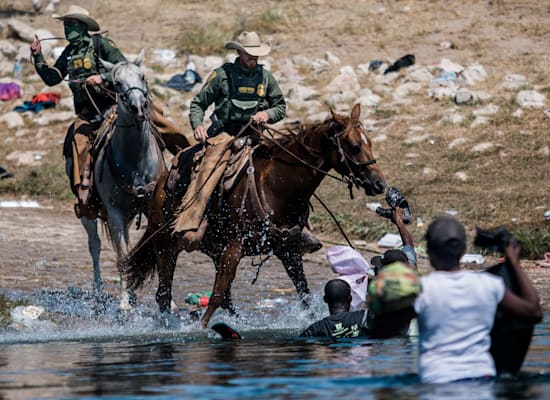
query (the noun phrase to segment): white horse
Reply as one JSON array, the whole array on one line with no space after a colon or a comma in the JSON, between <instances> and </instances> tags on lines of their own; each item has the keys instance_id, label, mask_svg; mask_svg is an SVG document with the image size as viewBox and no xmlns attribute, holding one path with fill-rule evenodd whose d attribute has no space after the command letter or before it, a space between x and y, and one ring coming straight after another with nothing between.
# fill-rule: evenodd
<instances>
[{"instance_id":1,"label":"white horse","mask_svg":"<svg viewBox=\"0 0 550 400\"><path fill-rule=\"evenodd\" d=\"M146 212L151 193L161 173L166 169L161 150L152 132L150 118L151 104L143 71L139 68L143 60L143 49L134 62L122 62L114 64L101 60L106 69L112 73L114 85L117 96L117 117L104 145L97 155L94 167L94 185L101 201L110 238L119 260L129 251L129 226L136 215ZM101 244L97 229L97 220L80 219L88 235L88 244L93 263L94 277L94 289L97 293L101 292L103 285L100 274L99 261ZM124 275L119 271L121 282L121 292L119 308L123 310L131 309L130 295Z\"/></svg>"}]
</instances>

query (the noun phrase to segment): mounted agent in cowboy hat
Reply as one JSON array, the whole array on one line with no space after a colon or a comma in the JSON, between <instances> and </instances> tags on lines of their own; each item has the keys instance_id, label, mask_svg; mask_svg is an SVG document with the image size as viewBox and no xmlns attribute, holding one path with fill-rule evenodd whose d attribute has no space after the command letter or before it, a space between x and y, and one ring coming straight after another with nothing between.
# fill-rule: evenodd
<instances>
[{"instance_id":1,"label":"mounted agent in cowboy hat","mask_svg":"<svg viewBox=\"0 0 550 400\"><path fill-rule=\"evenodd\" d=\"M235 136L251 119L255 123L274 123L283 119L286 114L286 103L277 82L271 73L258 63L258 57L269 55L272 45L268 42L262 42L259 35L255 32L245 32L240 33L235 41L229 41L225 43L225 49L237 50L238 56L234 63L227 63L213 71L200 91L191 103L189 117L196 141L205 142L208 137L212 137L223 131ZM207 132L203 124L204 114L206 110L213 102L216 107L211 118L214 122Z\"/></svg>"},{"instance_id":2,"label":"mounted agent in cowboy hat","mask_svg":"<svg viewBox=\"0 0 550 400\"><path fill-rule=\"evenodd\" d=\"M54 14L53 17L63 22L65 37L69 43L52 67L45 60L41 50L40 39L36 35L30 47L36 71L48 86L53 86L63 81L67 75L74 100L74 105L77 116L67 131L63 152L66 160L66 171L71 183L71 189L77 197L75 211L78 217L85 216L95 218L95 213L87 208L91 182L91 147L95 133L102 123L105 112L117 103L113 94L113 85L111 73L104 67L100 60L114 64L127 60L113 41L98 34L92 35L88 32L96 32L100 30L100 25L89 13L86 9L72 4L66 13L61 15ZM162 136L169 150L174 153L190 144L182 133L162 115L162 110L153 104L151 119L155 127Z\"/></svg>"},{"instance_id":3,"label":"mounted agent in cowboy hat","mask_svg":"<svg viewBox=\"0 0 550 400\"><path fill-rule=\"evenodd\" d=\"M208 165L224 165L219 161L228 156L228 152L219 150L227 147L227 143L233 140L232 136L238 135L243 138L247 138L247 143L257 143L257 131L264 123L276 123L286 116L286 103L281 90L273 75L258 62L259 57L268 55L271 50L271 42L263 42L258 34L252 31L244 31L238 35L237 40L225 42L225 48L237 51L238 56L233 63L226 63L213 71L200 91L191 102L189 117L195 139L201 143L207 144L199 173L194 177L182 202L184 211L178 218L177 231L185 231L184 240L188 242L188 252L198 246L206 229L206 218L201 219L208 199L217 181L214 177L220 178L222 172L210 171ZM304 228L304 251L312 252L317 250L323 245ZM212 122L207 131L203 124L205 112L212 103L216 106L210 118ZM210 192L203 189L202 181L206 175L213 183ZM195 206L194 202L201 203L203 207ZM250 123L255 125L254 130L249 127ZM213 162L214 157L219 157ZM225 135L220 135L223 131Z\"/></svg>"},{"instance_id":4,"label":"mounted agent in cowboy hat","mask_svg":"<svg viewBox=\"0 0 550 400\"><path fill-rule=\"evenodd\" d=\"M90 148L95 132L100 126L105 112L116 103L115 98L102 88L112 86L112 78L99 59L115 63L126 60L113 41L98 35L91 36L88 31L95 32L100 31L100 25L85 9L72 4L66 13L61 15L54 14L53 17L63 22L65 37L69 43L52 67L45 60L41 50L40 39L36 35L30 47L36 71L48 86L53 86L61 82L68 76L69 86L73 94L74 105L77 116L74 122L70 125L66 135L63 153L66 159L66 171L71 181L71 188L77 197L75 205L76 214L80 217L86 214L85 206L88 200L91 169L91 159Z\"/></svg>"}]
</instances>

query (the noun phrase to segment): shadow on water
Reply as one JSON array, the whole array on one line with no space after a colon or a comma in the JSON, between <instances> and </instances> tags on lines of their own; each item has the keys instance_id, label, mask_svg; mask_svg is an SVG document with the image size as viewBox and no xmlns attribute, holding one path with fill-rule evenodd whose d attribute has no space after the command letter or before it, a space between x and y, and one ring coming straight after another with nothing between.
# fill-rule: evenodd
<instances>
[{"instance_id":1,"label":"shadow on water","mask_svg":"<svg viewBox=\"0 0 550 400\"><path fill-rule=\"evenodd\" d=\"M229 322L241 331L242 341L221 340L214 332L200 330L197 323L185 323L169 329L159 327L154 308L140 307L131 315L120 318L116 310L116 299L105 298L101 315L94 314L96 305L87 293L73 290L58 292L43 292L32 300L48 309L49 324L25 330L8 329L0 332L0 398L158 398L254 399L259 398L325 398L393 400L398 399L550 399L550 325L547 318L537 328L521 376L490 383L461 383L442 385L421 385L416 374L417 337L397 338L386 340L355 339L337 341L298 338L298 333L313 319L325 313L321 303L314 306L317 316L301 313L299 304L285 304L274 310L242 310L240 318ZM221 313L220 318L230 321Z\"/></svg>"}]
</instances>

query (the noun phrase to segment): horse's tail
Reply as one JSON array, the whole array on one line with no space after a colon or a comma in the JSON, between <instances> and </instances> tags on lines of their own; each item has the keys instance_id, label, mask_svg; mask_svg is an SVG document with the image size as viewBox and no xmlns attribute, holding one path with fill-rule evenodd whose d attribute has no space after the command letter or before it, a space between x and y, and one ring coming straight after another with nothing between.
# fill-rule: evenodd
<instances>
[{"instance_id":1,"label":"horse's tail","mask_svg":"<svg viewBox=\"0 0 550 400\"><path fill-rule=\"evenodd\" d=\"M147 279L151 278L154 274L158 265L158 259L159 255L158 251L162 251L158 245L163 241L159 239L166 234L169 224L154 230L148 228L145 233L136 245L120 262L119 269L127 277L127 283L129 288L135 290L141 287Z\"/></svg>"},{"instance_id":2,"label":"horse's tail","mask_svg":"<svg viewBox=\"0 0 550 400\"><path fill-rule=\"evenodd\" d=\"M153 276L159 262L159 251L162 251L161 244L166 235L170 233L169 224L164 222L163 211L163 204L165 197L163 189L169 174L168 171L164 171L161 175L153 191L147 214L148 216L148 222L147 229L136 245L119 263L119 270L126 276L128 287L135 290L142 286L147 279Z\"/></svg>"}]
</instances>

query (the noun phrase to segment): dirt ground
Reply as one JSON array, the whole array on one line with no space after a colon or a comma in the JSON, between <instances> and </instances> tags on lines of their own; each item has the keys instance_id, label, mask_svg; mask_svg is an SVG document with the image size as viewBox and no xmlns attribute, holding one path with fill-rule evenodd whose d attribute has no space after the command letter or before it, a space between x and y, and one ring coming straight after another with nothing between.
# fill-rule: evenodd
<instances>
[{"instance_id":1,"label":"dirt ground","mask_svg":"<svg viewBox=\"0 0 550 400\"><path fill-rule=\"evenodd\" d=\"M34 293L43 289L66 289L71 286L89 290L92 286L92 272L91 261L87 248L86 234L78 219L71 212L49 208L34 209L28 208L0 208L0 269L0 293L19 295ZM282 265L276 259L272 259L262 267L256 285L250 285L256 274L256 268L252 266L250 257L241 262L233 287L235 305L244 297L258 301L281 298L290 301L296 301L295 290ZM174 280L174 301L182 305L187 294L212 289L214 270L211 260L199 252L189 253L182 252L179 257ZM312 292L320 293L326 280L336 277L326 262L326 250L335 243L326 239L321 250L304 258L304 267ZM119 276L115 264L115 255L109 242L103 235L102 242L101 270L106 290L109 294L118 295ZM528 261L523 264L538 290L545 310L550 312L550 275L547 269L535 266L533 262ZM357 248L368 259L383 250L372 242ZM139 297L155 295L157 281L152 281L137 293ZM422 273L430 270L426 257L419 255L419 267ZM143 233L132 228L131 236L135 240ZM496 260L487 260L489 266Z\"/></svg>"}]
</instances>

